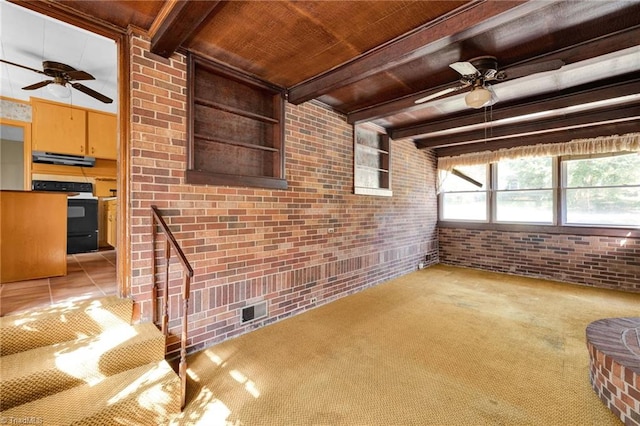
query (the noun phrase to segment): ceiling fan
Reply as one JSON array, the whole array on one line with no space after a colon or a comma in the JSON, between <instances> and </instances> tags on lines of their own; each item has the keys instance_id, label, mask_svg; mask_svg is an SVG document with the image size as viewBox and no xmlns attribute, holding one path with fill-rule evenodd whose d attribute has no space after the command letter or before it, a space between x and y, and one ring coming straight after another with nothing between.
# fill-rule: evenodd
<instances>
[{"instance_id":1,"label":"ceiling fan","mask_svg":"<svg viewBox=\"0 0 640 426\"><path fill-rule=\"evenodd\" d=\"M42 66L43 70L39 70L1 59L0 62L26 69L52 78L52 80L46 80L21 88L24 90L35 90L48 85L48 90L55 96L63 98L69 96L70 91L66 84L104 103L113 103L112 99L84 85L73 81L82 80L96 80L93 76L87 72L78 70L68 65L62 63L51 61L43 61Z\"/></svg>"},{"instance_id":2,"label":"ceiling fan","mask_svg":"<svg viewBox=\"0 0 640 426\"><path fill-rule=\"evenodd\" d=\"M496 57L490 56L482 56L463 62L456 62L449 65L462 76L455 86L449 87L414 101L418 104L461 90L471 87L471 91L465 96L466 105L473 108L478 108L495 104L498 100L491 86L492 84L503 81L518 78L537 73L559 69L565 64L562 60L553 60L512 67L499 71Z\"/></svg>"}]
</instances>

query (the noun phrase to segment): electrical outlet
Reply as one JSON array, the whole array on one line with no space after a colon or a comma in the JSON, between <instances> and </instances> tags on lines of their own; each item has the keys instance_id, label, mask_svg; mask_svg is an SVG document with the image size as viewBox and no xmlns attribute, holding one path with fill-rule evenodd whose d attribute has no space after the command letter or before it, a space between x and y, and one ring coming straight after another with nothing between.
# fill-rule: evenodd
<instances>
[{"instance_id":1,"label":"electrical outlet","mask_svg":"<svg viewBox=\"0 0 640 426\"><path fill-rule=\"evenodd\" d=\"M330 233L335 233L335 228L328 228L327 232Z\"/></svg>"},{"instance_id":2,"label":"electrical outlet","mask_svg":"<svg viewBox=\"0 0 640 426\"><path fill-rule=\"evenodd\" d=\"M315 303L317 302L317 298L315 297L314 297L310 299L310 303L314 304Z\"/></svg>"}]
</instances>

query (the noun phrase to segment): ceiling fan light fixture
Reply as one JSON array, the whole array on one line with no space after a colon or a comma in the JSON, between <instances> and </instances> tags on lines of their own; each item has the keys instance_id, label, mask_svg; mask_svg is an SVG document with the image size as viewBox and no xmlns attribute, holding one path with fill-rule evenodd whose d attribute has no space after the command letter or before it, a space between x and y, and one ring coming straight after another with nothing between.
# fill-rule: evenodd
<instances>
[{"instance_id":1,"label":"ceiling fan light fixture","mask_svg":"<svg viewBox=\"0 0 640 426\"><path fill-rule=\"evenodd\" d=\"M492 98L492 93L486 88L481 86L477 86L470 92L465 96L465 101L467 106L478 109L482 107L488 103Z\"/></svg>"},{"instance_id":2,"label":"ceiling fan light fixture","mask_svg":"<svg viewBox=\"0 0 640 426\"><path fill-rule=\"evenodd\" d=\"M64 99L69 97L71 93L71 90L64 84L52 83L47 86L47 90L48 90L50 94L58 98Z\"/></svg>"}]
</instances>

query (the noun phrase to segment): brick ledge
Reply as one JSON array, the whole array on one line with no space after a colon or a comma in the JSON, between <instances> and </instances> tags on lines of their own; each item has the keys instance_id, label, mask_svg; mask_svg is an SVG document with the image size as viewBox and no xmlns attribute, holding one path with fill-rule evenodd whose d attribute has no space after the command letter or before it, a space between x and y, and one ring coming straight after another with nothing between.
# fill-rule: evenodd
<instances>
[{"instance_id":1,"label":"brick ledge","mask_svg":"<svg viewBox=\"0 0 640 426\"><path fill-rule=\"evenodd\" d=\"M640 318L609 318L592 322L586 329L586 337L590 360L590 379L593 389L605 405L615 414L619 417L626 426L640 426Z\"/></svg>"}]
</instances>

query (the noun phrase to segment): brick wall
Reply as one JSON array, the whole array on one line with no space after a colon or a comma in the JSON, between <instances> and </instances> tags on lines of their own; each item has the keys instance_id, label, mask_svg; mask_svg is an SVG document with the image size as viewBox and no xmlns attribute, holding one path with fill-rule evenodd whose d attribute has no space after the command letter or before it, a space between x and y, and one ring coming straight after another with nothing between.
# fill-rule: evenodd
<instances>
[{"instance_id":1,"label":"brick wall","mask_svg":"<svg viewBox=\"0 0 640 426\"><path fill-rule=\"evenodd\" d=\"M141 309L141 321L150 319L153 246L150 233L150 204L158 205L195 270L189 312L190 350L200 348L319 305L415 270L419 262L429 253L432 263L437 262L435 177L434 152L417 150L411 142L392 142L393 198L353 195L353 152L352 129L341 116L313 103L286 107L285 131L287 191L278 191L252 188L187 185L184 180L186 160L186 60L177 54L167 61L148 53L148 41L134 35L131 40L132 85L131 92L131 234L132 295ZM178 333L180 272L179 264L174 260L170 267L171 284L169 294L174 313L170 319L171 331ZM240 325L241 307L263 300L268 301L268 317L256 324ZM170 341L170 351L175 349L175 338Z\"/></svg>"},{"instance_id":2,"label":"brick wall","mask_svg":"<svg viewBox=\"0 0 640 426\"><path fill-rule=\"evenodd\" d=\"M640 292L640 240L636 238L624 238L572 235L561 235L542 233L499 231L440 227L438 230L440 262L447 264L521 275L537 277L604 288L635 292Z\"/></svg>"}]
</instances>

